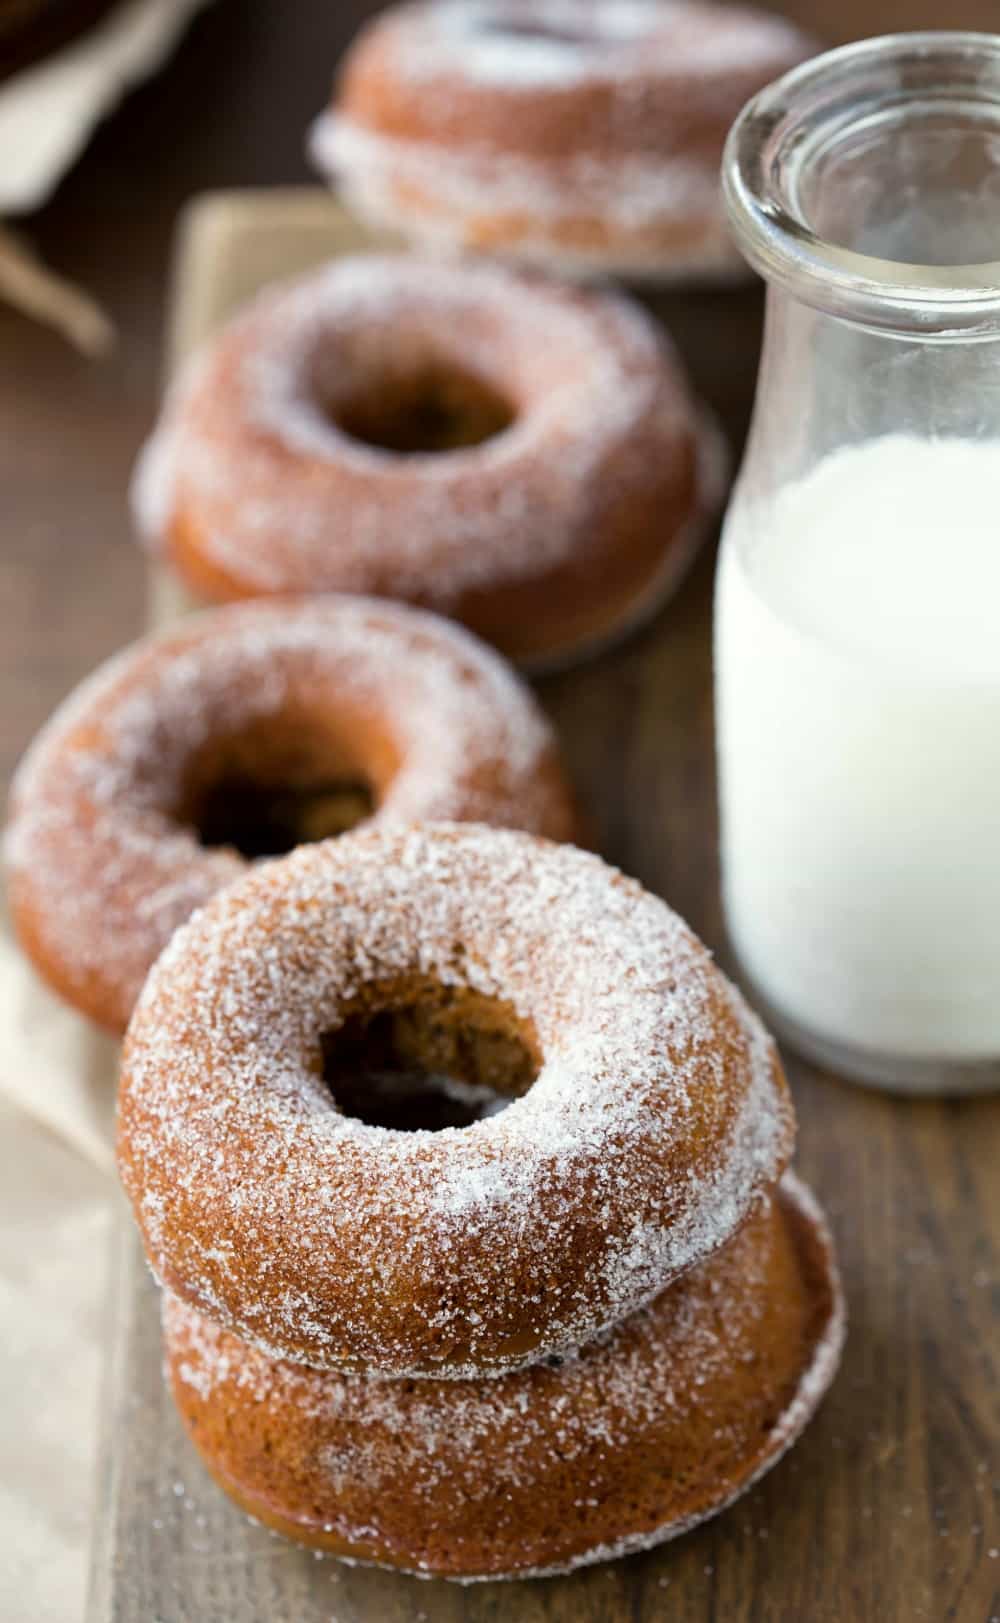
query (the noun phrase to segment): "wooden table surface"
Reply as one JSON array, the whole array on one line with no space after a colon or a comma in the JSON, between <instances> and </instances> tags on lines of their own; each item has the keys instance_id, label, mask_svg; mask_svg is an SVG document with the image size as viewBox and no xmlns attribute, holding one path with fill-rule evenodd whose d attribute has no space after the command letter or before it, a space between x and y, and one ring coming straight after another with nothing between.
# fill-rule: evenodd
<instances>
[{"instance_id":1,"label":"wooden table surface","mask_svg":"<svg viewBox=\"0 0 1000 1623\"><path fill-rule=\"evenodd\" d=\"M840 1245L853 1325L842 1373L820 1416L792 1455L731 1512L662 1552L615 1566L588 1582L451 1593L445 1604L414 1584L412 1618L554 1620L607 1623L668 1618L683 1623L909 1623L1000 1619L1000 1559L997 1336L1000 1107L995 1102L895 1103L791 1063L800 1121L800 1167L825 1199ZM112 358L95 365L72 355L57 338L0 309L0 780L57 699L96 661L140 628L143 568L130 540L124 490L133 455L156 405L165 278L174 217L186 197L208 187L304 179L302 128L323 100L331 64L361 16L374 7L330 0L223 0L199 18L169 72L130 99L28 232L52 264L90 286L114 313L122 339ZM709 629L712 560L708 555L658 624L616 654L542 685L579 782L597 814L605 853L670 900L724 957L716 884ZM759 330L760 294L752 290L674 298L668 314L699 382L738 442L749 410ZM782 8L832 40L901 26L997 26L999 0L956 0L943 19L939 0L789 0Z\"/></svg>"}]
</instances>

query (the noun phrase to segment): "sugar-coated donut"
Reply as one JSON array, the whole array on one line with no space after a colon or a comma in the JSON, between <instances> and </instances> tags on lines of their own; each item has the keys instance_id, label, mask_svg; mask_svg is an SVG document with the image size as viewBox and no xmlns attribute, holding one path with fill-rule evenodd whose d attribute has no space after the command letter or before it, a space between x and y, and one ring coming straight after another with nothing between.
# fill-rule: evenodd
<instances>
[{"instance_id":1,"label":"sugar-coated donut","mask_svg":"<svg viewBox=\"0 0 1000 1623\"><path fill-rule=\"evenodd\" d=\"M641 308L614 294L586 294L487 264L451 265L394 255L342 259L294 284L264 293L182 374L139 466L134 488L138 527L197 599L213 601L289 592L357 591L414 602L454 617L514 658L535 665L560 662L612 639L658 606L680 578L721 491L720 441L693 397L668 341Z\"/></svg>"},{"instance_id":2,"label":"sugar-coated donut","mask_svg":"<svg viewBox=\"0 0 1000 1623\"><path fill-rule=\"evenodd\" d=\"M237 605L194 618L179 628L144 640L111 661L71 696L32 745L14 780L6 847L12 917L22 945L48 983L94 1021L123 1031L149 967L178 924L246 867L243 854L261 855L334 832L366 813L376 825L444 818L510 823L562 840L575 837L578 822L553 733L528 691L501 659L458 626L400 604L330 597L316 601Z\"/></svg>"},{"instance_id":3,"label":"sugar-coated donut","mask_svg":"<svg viewBox=\"0 0 1000 1623\"><path fill-rule=\"evenodd\" d=\"M815 46L790 23L753 7L685 0L436 0L388 8L364 29L346 59L329 109L313 128L313 157L355 211L376 226L397 229L418 242L513 256L577 274L615 274L659 279L740 274L742 265L728 234L719 193L719 169L727 130L749 96L811 54Z\"/></svg>"},{"instance_id":4,"label":"sugar-coated donut","mask_svg":"<svg viewBox=\"0 0 1000 1623\"><path fill-rule=\"evenodd\" d=\"M292 1539L348 1558L451 1579L522 1577L563 1570L655 1545L723 1508L775 1462L807 1423L836 1370L844 1331L844 1309L832 1249L821 1215L805 1187L787 1174L778 1193L726 1248L609 1333L566 1359L485 1382L405 1382L311 1370L269 1360L174 1297L164 1298L167 1373L184 1423L216 1480L251 1515Z\"/></svg>"},{"instance_id":5,"label":"sugar-coated donut","mask_svg":"<svg viewBox=\"0 0 1000 1623\"><path fill-rule=\"evenodd\" d=\"M216 899L175 935L147 981L126 1037L119 1106L119 1166L155 1273L170 1290L268 1353L321 1368L374 1369L388 1375L454 1377L505 1372L581 1345L726 1243L771 1189L790 1155L794 1118L775 1046L694 935L666 905L593 855L520 833L443 823L413 830L365 829L259 867ZM410 1062L518 1097L503 1111L460 1128L405 1132L371 1124L335 1107L341 1078L354 1075L367 1039Z\"/></svg>"}]
</instances>

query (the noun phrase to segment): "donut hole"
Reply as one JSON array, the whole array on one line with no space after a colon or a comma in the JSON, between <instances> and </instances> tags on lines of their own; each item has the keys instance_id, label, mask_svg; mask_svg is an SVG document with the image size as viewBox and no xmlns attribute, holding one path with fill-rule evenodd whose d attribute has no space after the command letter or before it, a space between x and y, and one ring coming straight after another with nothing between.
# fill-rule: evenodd
<instances>
[{"instance_id":1,"label":"donut hole","mask_svg":"<svg viewBox=\"0 0 1000 1623\"><path fill-rule=\"evenodd\" d=\"M344 399L319 399L320 408L342 433L365 445L399 455L440 454L475 447L499 435L512 425L516 414L514 404L488 382L444 360L431 359L409 369L387 371L381 376L374 376Z\"/></svg>"},{"instance_id":2,"label":"donut hole","mask_svg":"<svg viewBox=\"0 0 1000 1623\"><path fill-rule=\"evenodd\" d=\"M339 836L371 817L375 804L371 786L362 779L338 778L294 786L264 783L235 774L208 785L193 820L201 844L208 848L231 847L250 861L284 854L301 845Z\"/></svg>"},{"instance_id":3,"label":"donut hole","mask_svg":"<svg viewBox=\"0 0 1000 1623\"><path fill-rule=\"evenodd\" d=\"M465 1127L498 1113L530 1089L540 1066L533 1035L506 1004L470 991L441 987L393 1006L371 1006L350 1012L341 1025L321 1036L322 1076L340 1112L371 1125L402 1131L434 1131L449 1127Z\"/></svg>"},{"instance_id":4,"label":"donut hole","mask_svg":"<svg viewBox=\"0 0 1000 1623\"><path fill-rule=\"evenodd\" d=\"M325 726L298 715L267 717L230 738L216 738L189 762L176 819L194 831L205 848L227 847L252 860L282 855L301 845L336 837L363 823L377 809L382 789L397 765L389 749L379 752L376 740L369 740L367 765L362 768L355 743L331 734Z\"/></svg>"},{"instance_id":5,"label":"donut hole","mask_svg":"<svg viewBox=\"0 0 1000 1623\"><path fill-rule=\"evenodd\" d=\"M537 7L498 0L488 1L483 10L469 13L472 34L488 50L494 46L498 54L498 68L506 64L511 50L519 50L526 60L507 64L529 72L533 65L544 78L546 67L555 72L571 64L579 52L603 52L615 44L640 42L657 27L657 0L592 0L586 8L575 3Z\"/></svg>"},{"instance_id":6,"label":"donut hole","mask_svg":"<svg viewBox=\"0 0 1000 1623\"><path fill-rule=\"evenodd\" d=\"M597 29L589 29L579 24L573 27L531 19L498 16L488 18L478 25L477 32L489 38L530 44L537 42L545 44L575 48L591 46L597 43L600 37Z\"/></svg>"}]
</instances>

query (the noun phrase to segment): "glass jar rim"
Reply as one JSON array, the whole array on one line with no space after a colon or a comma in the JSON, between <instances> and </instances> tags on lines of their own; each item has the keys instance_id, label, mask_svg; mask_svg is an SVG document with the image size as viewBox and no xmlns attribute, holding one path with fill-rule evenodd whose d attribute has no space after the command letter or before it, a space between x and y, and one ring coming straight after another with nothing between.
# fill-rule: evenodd
<instances>
[{"instance_id":1,"label":"glass jar rim","mask_svg":"<svg viewBox=\"0 0 1000 1623\"><path fill-rule=\"evenodd\" d=\"M924 71L937 63L943 76L934 91L944 97L962 89L995 110L1000 135L1000 35L962 31L927 31L886 35L843 46L811 58L763 89L749 101L730 130L723 159L723 190L731 224L741 251L755 269L813 307L862 325L929 337L992 337L1000 334L1000 260L958 265L922 264L881 258L824 240L797 209L788 179L826 120L834 135L857 125L864 113L863 89L878 84L886 106L892 105L891 72L896 69ZM910 86L898 85L894 103L900 107L917 95ZM851 89L863 99L844 102Z\"/></svg>"}]
</instances>

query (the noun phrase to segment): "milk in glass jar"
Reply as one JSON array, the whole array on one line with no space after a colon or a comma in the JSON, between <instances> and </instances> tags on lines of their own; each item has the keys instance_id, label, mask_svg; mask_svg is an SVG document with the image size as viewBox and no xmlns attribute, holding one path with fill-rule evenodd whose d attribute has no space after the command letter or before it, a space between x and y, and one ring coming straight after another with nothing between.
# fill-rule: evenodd
<instances>
[{"instance_id":1,"label":"milk in glass jar","mask_svg":"<svg viewBox=\"0 0 1000 1623\"><path fill-rule=\"evenodd\" d=\"M754 98L731 133L723 175L731 219L743 251L768 281L765 343L750 443L725 526L717 586L715 656L723 886L728 932L743 975L779 1030L803 1052L853 1078L904 1090L942 1093L988 1089L1000 1083L1000 37L928 32L867 41L813 60Z\"/></svg>"}]
</instances>

